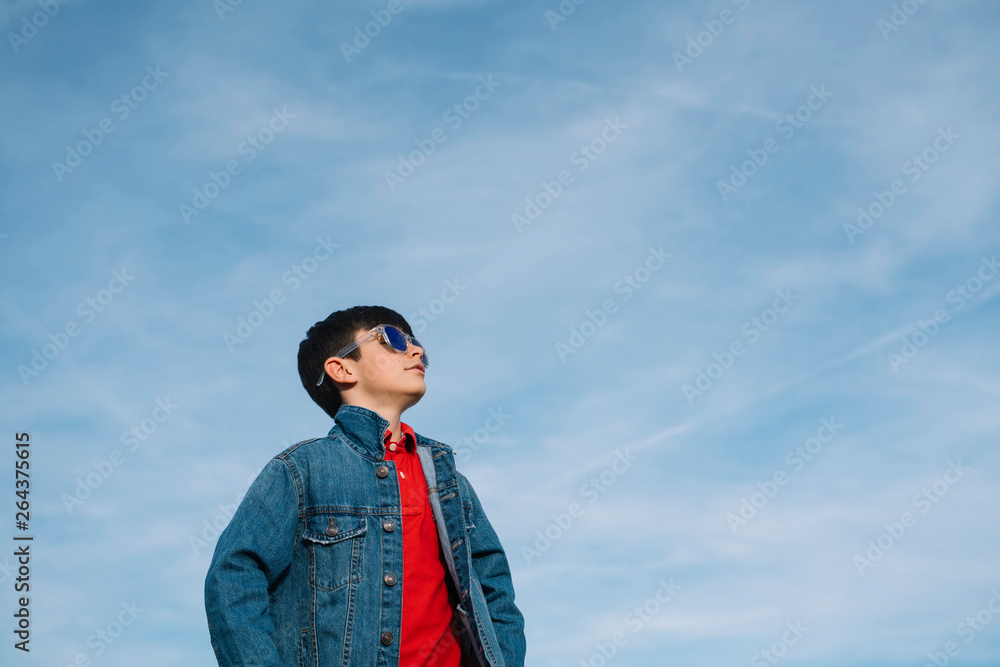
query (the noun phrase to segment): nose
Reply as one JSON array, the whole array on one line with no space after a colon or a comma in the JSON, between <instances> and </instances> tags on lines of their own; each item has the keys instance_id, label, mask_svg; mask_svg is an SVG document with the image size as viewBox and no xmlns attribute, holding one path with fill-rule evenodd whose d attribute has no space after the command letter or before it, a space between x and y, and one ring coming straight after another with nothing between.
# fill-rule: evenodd
<instances>
[{"instance_id":1,"label":"nose","mask_svg":"<svg viewBox=\"0 0 1000 667\"><path fill-rule=\"evenodd\" d=\"M428 363L425 350L418 344L413 342L408 341L408 354L414 359L419 359L426 369Z\"/></svg>"}]
</instances>

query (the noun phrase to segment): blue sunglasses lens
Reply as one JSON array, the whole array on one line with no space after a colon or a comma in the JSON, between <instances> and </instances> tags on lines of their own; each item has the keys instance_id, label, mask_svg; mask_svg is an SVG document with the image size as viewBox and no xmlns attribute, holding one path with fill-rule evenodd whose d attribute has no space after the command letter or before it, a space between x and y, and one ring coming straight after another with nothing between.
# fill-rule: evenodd
<instances>
[{"instance_id":1,"label":"blue sunglasses lens","mask_svg":"<svg viewBox=\"0 0 1000 667\"><path fill-rule=\"evenodd\" d=\"M398 351L405 352L407 348L407 341L405 335L397 328L393 326L386 326L385 329L386 338L391 346ZM422 356L421 362L425 368L428 367L428 358L425 350ZM411 337L413 344L419 347L423 347L415 338Z\"/></svg>"},{"instance_id":2,"label":"blue sunglasses lens","mask_svg":"<svg viewBox=\"0 0 1000 667\"><path fill-rule=\"evenodd\" d=\"M398 351L405 352L407 347L407 342L402 332L397 328L390 326L386 326L385 329L386 338L391 346Z\"/></svg>"}]
</instances>

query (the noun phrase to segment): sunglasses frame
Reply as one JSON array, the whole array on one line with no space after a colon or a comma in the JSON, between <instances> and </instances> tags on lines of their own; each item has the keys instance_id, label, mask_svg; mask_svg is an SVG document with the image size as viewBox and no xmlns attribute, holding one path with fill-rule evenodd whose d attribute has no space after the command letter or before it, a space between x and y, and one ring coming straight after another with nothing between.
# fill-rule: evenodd
<instances>
[{"instance_id":1,"label":"sunglasses frame","mask_svg":"<svg viewBox=\"0 0 1000 667\"><path fill-rule=\"evenodd\" d=\"M338 352L332 356L341 358L373 337L378 336L383 344L395 352L404 354L411 344L418 347L424 348L415 338L407 334L394 325L381 324L374 327L363 336ZM397 349L390 341L386 331L387 327L393 329L399 333L407 343L406 349L402 350ZM325 366L315 386L320 386L326 376ZM428 365L427 355L425 351L422 356L421 362L426 369Z\"/></svg>"}]
</instances>

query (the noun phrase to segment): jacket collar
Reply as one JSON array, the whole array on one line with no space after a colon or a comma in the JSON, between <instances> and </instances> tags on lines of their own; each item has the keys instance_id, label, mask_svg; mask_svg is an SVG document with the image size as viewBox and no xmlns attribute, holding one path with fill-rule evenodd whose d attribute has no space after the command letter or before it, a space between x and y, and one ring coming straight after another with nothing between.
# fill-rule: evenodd
<instances>
[{"instance_id":1,"label":"jacket collar","mask_svg":"<svg viewBox=\"0 0 1000 667\"><path fill-rule=\"evenodd\" d=\"M384 438L390 423L376 412L358 405L342 404L336 413L334 426L329 433L328 437L334 437L338 429L347 437L350 442L363 453L377 460L383 460L385 451Z\"/></svg>"},{"instance_id":2,"label":"jacket collar","mask_svg":"<svg viewBox=\"0 0 1000 667\"><path fill-rule=\"evenodd\" d=\"M385 460L385 447L384 438L389 426L388 421L374 411L357 405L342 404L335 416L335 424L328 433L328 437L335 437L338 431L346 437L350 445L364 455L377 460ZM454 454L453 449L445 443L424 436L413 430L415 445L436 448L442 448L450 453Z\"/></svg>"}]
</instances>

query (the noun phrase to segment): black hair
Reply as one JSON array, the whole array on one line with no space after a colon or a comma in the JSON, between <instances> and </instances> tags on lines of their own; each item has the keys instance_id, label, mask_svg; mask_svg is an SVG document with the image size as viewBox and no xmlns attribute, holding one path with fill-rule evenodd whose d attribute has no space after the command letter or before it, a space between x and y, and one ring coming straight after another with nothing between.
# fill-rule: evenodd
<instances>
[{"instance_id":1,"label":"black hair","mask_svg":"<svg viewBox=\"0 0 1000 667\"><path fill-rule=\"evenodd\" d=\"M326 319L314 324L300 343L298 354L298 369L302 384L310 397L333 419L343 402L339 389L328 375L320 386L315 385L323 373L326 360L354 341L359 331L366 331L380 324L392 324L410 336L414 334L407 321L397 311L381 306L354 306L331 314ZM344 357L358 362L361 357L361 348L356 348Z\"/></svg>"}]
</instances>

